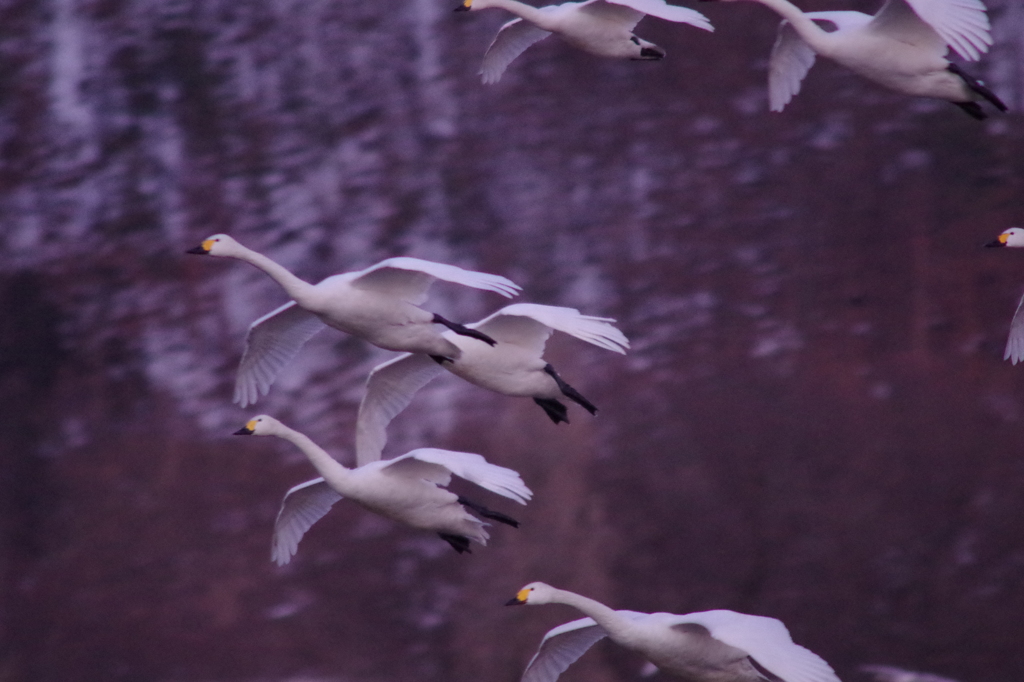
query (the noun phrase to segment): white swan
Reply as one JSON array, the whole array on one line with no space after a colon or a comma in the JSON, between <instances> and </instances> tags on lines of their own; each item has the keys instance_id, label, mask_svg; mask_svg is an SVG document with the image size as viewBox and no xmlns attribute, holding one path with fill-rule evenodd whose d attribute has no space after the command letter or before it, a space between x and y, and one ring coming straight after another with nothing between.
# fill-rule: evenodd
<instances>
[{"instance_id":1,"label":"white swan","mask_svg":"<svg viewBox=\"0 0 1024 682\"><path fill-rule=\"evenodd\" d=\"M803 79L814 62L816 54L827 57L880 84L901 93L951 101L974 118L983 119L987 116L976 100L986 99L1003 112L1008 108L993 92L945 58L948 44L967 60L977 60L992 44L985 7L980 0L887 0L875 16L853 11L803 12L787 0L754 0L774 10L783 17L769 63L769 98L771 111L780 111L799 91ZM817 25L816 21L831 23L837 29L829 33Z\"/></svg>"},{"instance_id":2,"label":"white swan","mask_svg":"<svg viewBox=\"0 0 1024 682\"><path fill-rule=\"evenodd\" d=\"M606 636L619 645L643 655L662 671L695 682L766 682L770 680L790 682L839 682L832 668L816 654L793 642L785 625L780 620L723 610L717 610L681 615L662 613L651 614L612 609L592 599L538 582L523 587L507 605L564 604L576 608L589 617L561 625L548 632L523 675L522 682L553 682L592 645Z\"/></svg>"},{"instance_id":3,"label":"white swan","mask_svg":"<svg viewBox=\"0 0 1024 682\"><path fill-rule=\"evenodd\" d=\"M386 441L386 428L393 418L408 406L416 392L445 369L474 384L506 395L532 397L555 423L568 422L566 406L557 399L565 396L594 414L597 408L561 378L542 356L547 339L555 331L563 332L602 348L624 354L629 345L627 338L611 324L614 320L583 315L576 309L535 304L513 304L468 327L484 332L498 342L495 346L469 342L449 332L444 335L462 351L454 360L436 355L406 354L378 366L371 372L357 418L356 451L359 464L379 459Z\"/></svg>"},{"instance_id":4,"label":"white swan","mask_svg":"<svg viewBox=\"0 0 1024 682\"><path fill-rule=\"evenodd\" d=\"M1024 297L1022 297L1012 320L1003 360L1009 359L1013 365L1024 359ZM987 247L1012 247L1017 248L1024 247L1024 229L1017 227L1012 227L1003 232L994 240L986 244Z\"/></svg>"},{"instance_id":5,"label":"white swan","mask_svg":"<svg viewBox=\"0 0 1024 682\"><path fill-rule=\"evenodd\" d=\"M346 497L370 511L413 527L436 532L459 553L468 552L470 540L486 545L489 536L482 522L466 510L471 509L485 518L518 527L514 519L445 490L454 474L486 489L525 505L532 495L516 471L488 463L481 455L430 448L419 448L397 458L372 463L355 469L347 469L305 435L266 415L260 415L250 420L236 435L274 435L291 442L309 458L322 477L294 486L286 494L275 523L271 557L279 566L288 563L297 550L298 543L309 528L327 513L335 502Z\"/></svg>"},{"instance_id":6,"label":"white swan","mask_svg":"<svg viewBox=\"0 0 1024 682\"><path fill-rule=\"evenodd\" d=\"M556 33L569 44L598 56L638 60L663 59L665 50L636 36L632 31L646 14L670 21L689 24L708 31L715 30L705 16L692 9L667 4L662 0L587 0L583 2L569 2L537 8L516 0L464 0L455 11L473 11L494 7L506 10L520 17L503 25L486 51L480 73L484 83L496 83L509 64L530 46L552 33Z\"/></svg>"},{"instance_id":7,"label":"white swan","mask_svg":"<svg viewBox=\"0 0 1024 682\"><path fill-rule=\"evenodd\" d=\"M306 342L326 325L358 337L387 350L428 353L450 358L458 357L459 347L445 339L437 325L441 324L456 333L488 343L494 342L486 335L419 308L426 299L429 286L438 279L497 293L509 298L519 293L520 287L504 277L466 270L458 267L409 257L390 258L361 271L331 276L314 285L299 278L273 260L244 246L228 235L217 233L186 253L239 259L255 266L270 275L293 300L255 321L248 330L245 349L237 374L233 401L245 407L267 393L279 370L292 359Z\"/></svg>"}]
</instances>

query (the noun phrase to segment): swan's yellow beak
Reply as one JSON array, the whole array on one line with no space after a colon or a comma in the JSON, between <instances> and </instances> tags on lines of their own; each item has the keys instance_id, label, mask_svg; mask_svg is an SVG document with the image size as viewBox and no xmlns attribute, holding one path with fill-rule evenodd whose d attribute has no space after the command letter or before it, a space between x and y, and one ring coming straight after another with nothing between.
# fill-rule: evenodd
<instances>
[{"instance_id":1,"label":"swan's yellow beak","mask_svg":"<svg viewBox=\"0 0 1024 682\"><path fill-rule=\"evenodd\" d=\"M245 426L232 434L233 435L252 435L254 432L257 423L255 419L248 422Z\"/></svg>"},{"instance_id":2,"label":"swan's yellow beak","mask_svg":"<svg viewBox=\"0 0 1024 682\"><path fill-rule=\"evenodd\" d=\"M205 255L209 254L211 250L215 240L209 239L202 242L200 246L195 247L186 251L187 254Z\"/></svg>"},{"instance_id":3,"label":"swan's yellow beak","mask_svg":"<svg viewBox=\"0 0 1024 682\"><path fill-rule=\"evenodd\" d=\"M984 245L987 247L1005 247L1009 236L1006 232L1002 234L1000 234L996 240L989 242Z\"/></svg>"},{"instance_id":4,"label":"swan's yellow beak","mask_svg":"<svg viewBox=\"0 0 1024 682\"><path fill-rule=\"evenodd\" d=\"M462 4L456 7L454 11L469 11L471 8L472 0L463 0Z\"/></svg>"},{"instance_id":5,"label":"swan's yellow beak","mask_svg":"<svg viewBox=\"0 0 1024 682\"><path fill-rule=\"evenodd\" d=\"M506 606L517 605L525 605L529 594L530 590L525 588L520 590L514 598L505 603Z\"/></svg>"}]
</instances>

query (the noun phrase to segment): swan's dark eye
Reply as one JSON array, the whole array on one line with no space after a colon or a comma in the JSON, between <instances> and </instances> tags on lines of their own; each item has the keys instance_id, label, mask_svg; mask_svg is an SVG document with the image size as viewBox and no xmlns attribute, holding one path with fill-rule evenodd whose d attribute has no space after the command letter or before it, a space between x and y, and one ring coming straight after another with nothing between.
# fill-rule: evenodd
<instances>
[{"instance_id":1,"label":"swan's dark eye","mask_svg":"<svg viewBox=\"0 0 1024 682\"><path fill-rule=\"evenodd\" d=\"M631 36L630 41L639 46L640 44L639 39L635 36Z\"/></svg>"}]
</instances>

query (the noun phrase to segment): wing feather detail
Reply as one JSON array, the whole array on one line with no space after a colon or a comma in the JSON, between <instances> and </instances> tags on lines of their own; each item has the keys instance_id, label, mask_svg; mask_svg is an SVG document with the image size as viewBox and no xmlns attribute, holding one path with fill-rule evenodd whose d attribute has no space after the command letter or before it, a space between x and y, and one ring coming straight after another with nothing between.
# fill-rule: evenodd
<instances>
[{"instance_id":1,"label":"wing feather detail","mask_svg":"<svg viewBox=\"0 0 1024 682\"><path fill-rule=\"evenodd\" d=\"M1004 356L1004 360L1009 359L1014 365L1024 359L1024 297L1022 297L1011 323L1010 329Z\"/></svg>"},{"instance_id":2,"label":"wing feather detail","mask_svg":"<svg viewBox=\"0 0 1024 682\"><path fill-rule=\"evenodd\" d=\"M350 284L354 287L392 295L417 305L425 302L430 285L438 279L482 290L492 291L508 298L515 296L522 290L519 286L502 276L468 270L455 266L409 257L397 257L384 260L362 271L350 274Z\"/></svg>"},{"instance_id":3,"label":"wing feather detail","mask_svg":"<svg viewBox=\"0 0 1024 682\"><path fill-rule=\"evenodd\" d=\"M951 47L966 60L975 61L990 48L993 43L990 32L990 24L984 4L979 0L888 0L872 21L872 29L911 35L921 34L920 28L913 24L922 24L935 32L943 42Z\"/></svg>"},{"instance_id":4,"label":"wing feather detail","mask_svg":"<svg viewBox=\"0 0 1024 682\"><path fill-rule=\"evenodd\" d=\"M490 84L497 83L510 63L531 46L548 36L550 32L540 28L529 22L517 18L508 22L501 27L485 53L480 72L483 83Z\"/></svg>"},{"instance_id":5,"label":"wing feather detail","mask_svg":"<svg viewBox=\"0 0 1024 682\"><path fill-rule=\"evenodd\" d=\"M603 0L607 2L631 8L643 14L669 21L688 24L707 31L713 32L714 28L705 15L693 9L676 5L671 5L662 0Z\"/></svg>"},{"instance_id":6,"label":"wing feather detail","mask_svg":"<svg viewBox=\"0 0 1024 682\"><path fill-rule=\"evenodd\" d=\"M624 354L629 347L629 341L622 332L613 325L614 319L582 315L577 309L526 303L507 306L481 321L470 326L486 333L499 342L512 343L541 351L553 330L562 332L601 348Z\"/></svg>"},{"instance_id":7,"label":"wing feather detail","mask_svg":"<svg viewBox=\"0 0 1024 682\"><path fill-rule=\"evenodd\" d=\"M563 672L597 642L607 636L607 632L590 617L566 623L551 630L544 637L536 653L527 666L522 678L522 682L555 682Z\"/></svg>"},{"instance_id":8,"label":"wing feather detail","mask_svg":"<svg viewBox=\"0 0 1024 682\"><path fill-rule=\"evenodd\" d=\"M681 625L693 623L706 627L711 637L745 652L761 666L786 682L840 682L832 668L818 655L792 641L789 631L781 621L773 618L738 613L726 610L715 610L684 615L662 614L651 615Z\"/></svg>"},{"instance_id":9,"label":"wing feather detail","mask_svg":"<svg viewBox=\"0 0 1024 682\"><path fill-rule=\"evenodd\" d=\"M455 475L490 491L525 505L532 497L533 493L523 482L518 472L511 469L492 464L479 454L454 451L432 448L421 448L412 451L403 456L442 466Z\"/></svg>"},{"instance_id":10,"label":"wing feather detail","mask_svg":"<svg viewBox=\"0 0 1024 682\"><path fill-rule=\"evenodd\" d=\"M233 401L243 408L255 403L261 395L266 395L281 368L291 361L305 343L326 326L317 316L298 306L293 300L258 319L250 325L246 339L245 348L237 373Z\"/></svg>"},{"instance_id":11,"label":"wing feather detail","mask_svg":"<svg viewBox=\"0 0 1024 682\"><path fill-rule=\"evenodd\" d=\"M376 367L371 373L367 381L366 390L358 411L356 426L356 453L357 467L380 459L387 440L386 430L391 421L409 405L418 390L443 371L442 367L426 355L406 353Z\"/></svg>"},{"instance_id":12,"label":"wing feather detail","mask_svg":"<svg viewBox=\"0 0 1024 682\"><path fill-rule=\"evenodd\" d=\"M606 636L607 632L591 618L586 617L560 625L546 633L536 653L527 666L521 682L555 682L563 672L592 646ZM634 620L646 618L649 614L624 610L617 612Z\"/></svg>"},{"instance_id":13,"label":"wing feather detail","mask_svg":"<svg viewBox=\"0 0 1024 682\"><path fill-rule=\"evenodd\" d=\"M289 563L292 557L297 551L298 544L309 528L325 515L342 496L327 484L323 478L317 478L295 486L286 493L276 519L271 552L271 558L279 566Z\"/></svg>"}]
</instances>

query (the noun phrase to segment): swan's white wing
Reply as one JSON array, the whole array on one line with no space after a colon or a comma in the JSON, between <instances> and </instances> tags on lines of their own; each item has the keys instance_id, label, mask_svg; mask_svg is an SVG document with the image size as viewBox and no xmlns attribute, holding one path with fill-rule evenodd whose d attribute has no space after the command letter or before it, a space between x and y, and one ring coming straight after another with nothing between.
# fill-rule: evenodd
<instances>
[{"instance_id":1,"label":"swan's white wing","mask_svg":"<svg viewBox=\"0 0 1024 682\"><path fill-rule=\"evenodd\" d=\"M578 4L576 9L581 13L588 14L604 21L616 22L625 30L632 31L639 22L646 15L642 12L634 9L623 4L607 2L603 0L588 0Z\"/></svg>"},{"instance_id":2,"label":"swan's white wing","mask_svg":"<svg viewBox=\"0 0 1024 682\"><path fill-rule=\"evenodd\" d=\"M498 311L478 323L469 326L484 332L500 343L515 344L541 353L548 338L553 330L565 333L602 348L624 354L629 345L628 339L612 323L613 319L582 315L577 309L536 304L513 304Z\"/></svg>"},{"instance_id":3,"label":"swan's white wing","mask_svg":"<svg viewBox=\"0 0 1024 682\"><path fill-rule=\"evenodd\" d=\"M882 31L890 35L899 36L903 41L944 50L946 43L965 59L975 61L992 46L989 21L982 0L888 0L879 11L871 25L872 30ZM938 48L935 39L930 37L933 29L942 44Z\"/></svg>"},{"instance_id":4,"label":"swan's white wing","mask_svg":"<svg viewBox=\"0 0 1024 682\"><path fill-rule=\"evenodd\" d=\"M248 330L245 349L237 373L233 401L243 408L256 402L260 394L265 395L274 381L279 370L291 360L308 340L327 326L318 318L292 301L254 321Z\"/></svg>"},{"instance_id":5,"label":"swan's white wing","mask_svg":"<svg viewBox=\"0 0 1024 682\"><path fill-rule=\"evenodd\" d=\"M509 64L533 44L548 36L550 32L539 28L533 24L518 18L508 22L501 27L486 52L483 61L480 72L483 83L490 84L498 82Z\"/></svg>"},{"instance_id":6,"label":"swan's white wing","mask_svg":"<svg viewBox=\"0 0 1024 682\"><path fill-rule=\"evenodd\" d=\"M537 652L527 666L521 682L555 682L564 671L598 641L607 636L607 632L592 619L587 617L561 625L551 630L544 636Z\"/></svg>"},{"instance_id":7,"label":"swan's white wing","mask_svg":"<svg viewBox=\"0 0 1024 682\"><path fill-rule=\"evenodd\" d=\"M1011 323L1009 334L1004 356L1004 360L1010 359L1013 365L1024 359L1024 297L1022 297Z\"/></svg>"},{"instance_id":8,"label":"swan's white wing","mask_svg":"<svg viewBox=\"0 0 1024 682\"><path fill-rule=\"evenodd\" d=\"M483 290L493 291L509 298L519 293L520 287L506 278L501 276L467 270L459 267L410 257L397 257L385 260L358 273L353 273L350 283L353 287L383 293L400 298L414 304L420 304L426 300L429 287L437 279L443 280Z\"/></svg>"},{"instance_id":9,"label":"swan's white wing","mask_svg":"<svg viewBox=\"0 0 1024 682\"><path fill-rule=\"evenodd\" d=\"M815 61L816 53L799 35L788 21L783 20L779 26L777 36L770 55L768 81L770 111L781 112L784 108L800 90L804 78Z\"/></svg>"},{"instance_id":10,"label":"swan's white wing","mask_svg":"<svg viewBox=\"0 0 1024 682\"><path fill-rule=\"evenodd\" d=\"M934 53L940 56L945 56L948 50L946 40L928 23L923 20L905 0L889 0L874 17L869 26L871 31Z\"/></svg>"},{"instance_id":11,"label":"swan's white wing","mask_svg":"<svg viewBox=\"0 0 1024 682\"><path fill-rule=\"evenodd\" d=\"M495 493L524 504L532 497L532 492L523 482L518 472L511 469L491 464L480 454L452 451L433 448L421 448L412 451L403 456L442 466L453 474Z\"/></svg>"},{"instance_id":12,"label":"swan's white wing","mask_svg":"<svg viewBox=\"0 0 1024 682\"><path fill-rule=\"evenodd\" d=\"M607 635L606 631L591 618L587 617L558 626L546 633L535 655L528 664L523 676L521 682L555 682L563 672L592 646ZM635 620L649 615L620 609L619 613Z\"/></svg>"},{"instance_id":13,"label":"swan's white wing","mask_svg":"<svg viewBox=\"0 0 1024 682\"><path fill-rule=\"evenodd\" d=\"M990 34L990 24L984 4L979 0L905 0L914 11L941 36L943 40L967 60L975 61L994 44Z\"/></svg>"},{"instance_id":14,"label":"swan's white wing","mask_svg":"<svg viewBox=\"0 0 1024 682\"><path fill-rule=\"evenodd\" d=\"M381 474L388 476L395 476L422 480L443 487L447 487L451 481L452 471L441 465L417 459L410 453L376 463Z\"/></svg>"},{"instance_id":15,"label":"swan's white wing","mask_svg":"<svg viewBox=\"0 0 1024 682\"><path fill-rule=\"evenodd\" d=\"M553 332L552 328L529 315L519 315L514 312L505 313L506 308L495 313L480 322L468 325L487 334L500 344L518 345L529 350L538 356L542 355L547 340Z\"/></svg>"},{"instance_id":16,"label":"swan's white wing","mask_svg":"<svg viewBox=\"0 0 1024 682\"><path fill-rule=\"evenodd\" d=\"M326 514L337 501L343 498L320 477L291 488L286 494L276 520L272 544L271 559L280 566L288 563L296 552L300 540L312 525Z\"/></svg>"},{"instance_id":17,"label":"swan's white wing","mask_svg":"<svg viewBox=\"0 0 1024 682\"><path fill-rule=\"evenodd\" d=\"M392 419L408 406L416 392L444 370L427 355L415 354L404 354L374 368L367 381L366 391L359 408L356 426L356 457L358 466L379 460L387 440L386 429Z\"/></svg>"},{"instance_id":18,"label":"swan's white wing","mask_svg":"<svg viewBox=\"0 0 1024 682\"><path fill-rule=\"evenodd\" d=\"M713 27L709 20L701 13L692 9L675 5L669 5L663 0L604 0L607 2L627 7L647 15L674 22L689 24L708 31L714 31Z\"/></svg>"},{"instance_id":19,"label":"swan's white wing","mask_svg":"<svg viewBox=\"0 0 1024 682\"><path fill-rule=\"evenodd\" d=\"M743 614L725 610L714 610L684 615L673 615L670 620L677 624L694 623L705 627L713 638L746 652L761 666L786 682L840 682L830 666L820 657L809 650L794 643L785 625L777 619Z\"/></svg>"},{"instance_id":20,"label":"swan's white wing","mask_svg":"<svg viewBox=\"0 0 1024 682\"><path fill-rule=\"evenodd\" d=\"M779 25L777 38L772 50L769 63L769 102L771 111L779 112L799 93L803 80L815 61L816 53L799 35L788 21L784 20ZM813 20L831 23L840 30L866 25L873 17L864 13L849 11L823 11L804 14Z\"/></svg>"}]
</instances>

